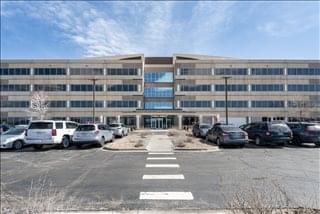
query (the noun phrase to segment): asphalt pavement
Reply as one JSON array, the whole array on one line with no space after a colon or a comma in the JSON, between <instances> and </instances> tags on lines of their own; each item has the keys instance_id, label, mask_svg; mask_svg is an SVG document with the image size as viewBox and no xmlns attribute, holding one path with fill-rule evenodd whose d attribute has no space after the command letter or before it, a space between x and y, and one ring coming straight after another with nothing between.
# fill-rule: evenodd
<instances>
[{"instance_id":1,"label":"asphalt pavement","mask_svg":"<svg viewBox=\"0 0 320 214\"><path fill-rule=\"evenodd\" d=\"M213 209L226 208L228 203L239 192L244 192L251 188L270 191L275 186L285 192L291 203L295 205L319 207L320 195L319 197L320 181L319 177L320 173L320 150L311 146L298 147L294 146L280 147L257 147L252 144L242 149L236 148L227 148L212 152L117 152L107 151L94 147L86 147L82 149L71 148L66 150L51 148L40 151L35 151L31 148L27 148L20 152L12 151L1 151L1 182L13 193L20 196L27 196L32 182L34 183L43 178L57 190L65 192L68 196L72 196L84 202L81 209L88 205L108 210L154 209L161 210L180 209Z\"/></svg>"}]
</instances>

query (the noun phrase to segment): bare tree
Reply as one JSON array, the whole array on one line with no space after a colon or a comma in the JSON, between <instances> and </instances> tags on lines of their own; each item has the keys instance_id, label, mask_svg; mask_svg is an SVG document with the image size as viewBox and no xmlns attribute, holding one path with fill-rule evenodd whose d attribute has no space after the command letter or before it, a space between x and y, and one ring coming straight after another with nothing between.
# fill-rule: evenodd
<instances>
[{"instance_id":1,"label":"bare tree","mask_svg":"<svg viewBox=\"0 0 320 214\"><path fill-rule=\"evenodd\" d=\"M318 106L317 101L309 100L304 100L303 97L298 97L288 102L288 108L290 116L292 116L296 118L299 118L300 121L304 120L306 118L311 118L316 116L319 111L319 107Z\"/></svg>"},{"instance_id":2,"label":"bare tree","mask_svg":"<svg viewBox=\"0 0 320 214\"><path fill-rule=\"evenodd\" d=\"M48 103L47 98L48 98L43 91L39 91L41 92L35 92L32 96L30 102L30 107L28 110L28 112L32 115L34 115L39 119L43 120L48 110L49 101Z\"/></svg>"}]
</instances>

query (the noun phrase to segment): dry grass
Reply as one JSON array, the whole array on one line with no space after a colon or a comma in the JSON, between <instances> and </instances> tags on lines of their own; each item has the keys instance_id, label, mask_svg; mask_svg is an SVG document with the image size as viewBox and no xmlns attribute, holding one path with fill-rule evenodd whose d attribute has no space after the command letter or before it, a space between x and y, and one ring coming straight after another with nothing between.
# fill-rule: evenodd
<instances>
[{"instance_id":1,"label":"dry grass","mask_svg":"<svg viewBox=\"0 0 320 214\"><path fill-rule=\"evenodd\" d=\"M178 142L180 143L177 143L176 147L177 147L181 148L186 146L187 145L182 142Z\"/></svg>"},{"instance_id":2,"label":"dry grass","mask_svg":"<svg viewBox=\"0 0 320 214\"><path fill-rule=\"evenodd\" d=\"M298 214L313 214L320 213L320 209L309 208L306 206L300 207L302 205L294 206L296 203L290 199L287 193L280 185L273 183L269 184L265 183L261 184L259 188L250 187L245 189L242 188L235 193L231 200L227 202L227 208L231 210L235 214Z\"/></svg>"},{"instance_id":3,"label":"dry grass","mask_svg":"<svg viewBox=\"0 0 320 214\"><path fill-rule=\"evenodd\" d=\"M133 146L137 148L140 147L144 146L144 144L142 140L138 140L140 141L138 142Z\"/></svg>"}]
</instances>

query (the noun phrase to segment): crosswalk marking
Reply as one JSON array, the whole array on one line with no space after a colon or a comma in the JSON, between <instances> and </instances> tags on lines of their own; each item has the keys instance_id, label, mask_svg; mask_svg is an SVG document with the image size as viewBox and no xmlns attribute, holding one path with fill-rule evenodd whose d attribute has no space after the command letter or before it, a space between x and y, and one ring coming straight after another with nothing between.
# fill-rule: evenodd
<instances>
[{"instance_id":1,"label":"crosswalk marking","mask_svg":"<svg viewBox=\"0 0 320 214\"><path fill-rule=\"evenodd\" d=\"M151 179L149 180L158 179L178 179L182 180L180 179L185 179L184 176L185 175L180 174L177 174L173 175L143 175L143 178L141 179L146 180Z\"/></svg>"},{"instance_id":2,"label":"crosswalk marking","mask_svg":"<svg viewBox=\"0 0 320 214\"><path fill-rule=\"evenodd\" d=\"M175 153L169 152L150 152L147 154L152 155L172 155Z\"/></svg>"},{"instance_id":3,"label":"crosswalk marking","mask_svg":"<svg viewBox=\"0 0 320 214\"><path fill-rule=\"evenodd\" d=\"M191 192L140 192L140 200L193 200L194 198Z\"/></svg>"},{"instance_id":4,"label":"crosswalk marking","mask_svg":"<svg viewBox=\"0 0 320 214\"><path fill-rule=\"evenodd\" d=\"M179 168L179 164L146 164L146 168Z\"/></svg>"},{"instance_id":5,"label":"crosswalk marking","mask_svg":"<svg viewBox=\"0 0 320 214\"><path fill-rule=\"evenodd\" d=\"M176 160L176 157L148 157L147 160Z\"/></svg>"}]
</instances>

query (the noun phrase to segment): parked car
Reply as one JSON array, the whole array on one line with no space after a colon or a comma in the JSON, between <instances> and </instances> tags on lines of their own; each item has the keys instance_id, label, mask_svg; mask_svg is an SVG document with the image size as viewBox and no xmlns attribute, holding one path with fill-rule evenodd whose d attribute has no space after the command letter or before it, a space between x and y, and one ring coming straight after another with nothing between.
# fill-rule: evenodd
<instances>
[{"instance_id":1,"label":"parked car","mask_svg":"<svg viewBox=\"0 0 320 214\"><path fill-rule=\"evenodd\" d=\"M0 127L0 134L1 134L9 130L10 128L10 126L5 124L1 124Z\"/></svg>"},{"instance_id":2,"label":"parked car","mask_svg":"<svg viewBox=\"0 0 320 214\"><path fill-rule=\"evenodd\" d=\"M216 125L209 129L207 134L206 136L206 140L209 141L215 142L219 147L226 145L236 145L242 147L247 143L248 143L248 135L246 132L239 128L233 125Z\"/></svg>"},{"instance_id":3,"label":"parked car","mask_svg":"<svg viewBox=\"0 0 320 214\"><path fill-rule=\"evenodd\" d=\"M259 145L265 143L274 144L282 146L289 142L292 138L292 132L288 126L283 122L279 121L273 121L269 122L257 122L251 123L246 126L245 126L243 130L248 133L249 140L253 140L256 145Z\"/></svg>"},{"instance_id":4,"label":"parked car","mask_svg":"<svg viewBox=\"0 0 320 214\"><path fill-rule=\"evenodd\" d=\"M18 150L22 149L25 143L24 139L25 133L26 128L22 127L16 127L8 130L1 135L1 139L0 148L3 149L13 149Z\"/></svg>"},{"instance_id":5,"label":"parked car","mask_svg":"<svg viewBox=\"0 0 320 214\"><path fill-rule=\"evenodd\" d=\"M212 127L210 124L200 123L198 123L194 125L192 129L192 132L194 136L199 137L205 138L209 129Z\"/></svg>"},{"instance_id":6,"label":"parked car","mask_svg":"<svg viewBox=\"0 0 320 214\"><path fill-rule=\"evenodd\" d=\"M36 120L38 121L33 121L29 124L28 128L25 133L25 143L32 145L36 149L41 149L45 145L61 145L62 148L66 148L70 146L73 134L78 125L79 124L71 121L64 121L44 120Z\"/></svg>"},{"instance_id":7,"label":"parked car","mask_svg":"<svg viewBox=\"0 0 320 214\"><path fill-rule=\"evenodd\" d=\"M82 124L77 127L77 128L74 133L73 138L73 143L79 148L83 146L81 145L88 144L97 144L101 146L102 146L107 142L111 142L114 140L114 136L112 131L108 129L107 125L101 124Z\"/></svg>"},{"instance_id":8,"label":"parked car","mask_svg":"<svg viewBox=\"0 0 320 214\"><path fill-rule=\"evenodd\" d=\"M293 137L292 142L295 144L299 145L303 143L313 143L317 146L320 146L320 124L315 123L303 122L287 122L286 124L289 126L293 133Z\"/></svg>"},{"instance_id":9,"label":"parked car","mask_svg":"<svg viewBox=\"0 0 320 214\"><path fill-rule=\"evenodd\" d=\"M122 123L111 123L110 125L109 123L108 129L112 131L114 135L114 136L119 137L127 136L129 131L127 127Z\"/></svg>"}]
</instances>

